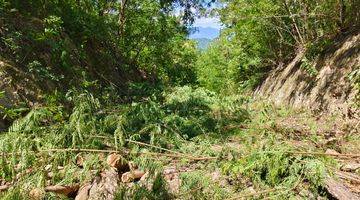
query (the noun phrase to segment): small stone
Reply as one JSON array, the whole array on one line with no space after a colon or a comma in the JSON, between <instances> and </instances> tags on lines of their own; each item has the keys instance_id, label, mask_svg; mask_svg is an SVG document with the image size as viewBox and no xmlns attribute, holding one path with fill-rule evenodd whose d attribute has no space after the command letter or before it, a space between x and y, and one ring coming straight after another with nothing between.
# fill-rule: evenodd
<instances>
[{"instance_id":1,"label":"small stone","mask_svg":"<svg viewBox=\"0 0 360 200\"><path fill-rule=\"evenodd\" d=\"M57 185L53 185L55 186L47 186L45 189L46 192L51 192L64 195L70 197L75 196L77 193L79 189L79 185L65 186Z\"/></svg>"},{"instance_id":2,"label":"small stone","mask_svg":"<svg viewBox=\"0 0 360 200\"><path fill-rule=\"evenodd\" d=\"M359 169L360 169L360 163L349 163L344 165L341 167L341 169L342 171L351 172L355 171Z\"/></svg>"},{"instance_id":3,"label":"small stone","mask_svg":"<svg viewBox=\"0 0 360 200\"><path fill-rule=\"evenodd\" d=\"M83 167L84 163L84 158L80 155L79 154L76 158L76 165L80 167Z\"/></svg>"},{"instance_id":4,"label":"small stone","mask_svg":"<svg viewBox=\"0 0 360 200\"><path fill-rule=\"evenodd\" d=\"M325 153L328 154L339 155L340 153L332 149L327 149Z\"/></svg>"},{"instance_id":5,"label":"small stone","mask_svg":"<svg viewBox=\"0 0 360 200\"><path fill-rule=\"evenodd\" d=\"M134 171L123 173L125 174L122 174L121 180L123 183L127 183L132 182L138 179L141 179L142 175L143 177L145 173L142 171L138 170L134 170Z\"/></svg>"},{"instance_id":6,"label":"small stone","mask_svg":"<svg viewBox=\"0 0 360 200\"><path fill-rule=\"evenodd\" d=\"M38 188L36 188L32 189L29 193L29 195L32 200L39 200L43 199L44 195L44 191Z\"/></svg>"},{"instance_id":7,"label":"small stone","mask_svg":"<svg viewBox=\"0 0 360 200\"><path fill-rule=\"evenodd\" d=\"M46 170L44 171L50 171L52 167L52 165L46 165L44 169Z\"/></svg>"},{"instance_id":8,"label":"small stone","mask_svg":"<svg viewBox=\"0 0 360 200\"><path fill-rule=\"evenodd\" d=\"M117 154L110 154L107 158L107 164L111 167L115 168L116 169L120 172L125 172L130 170L130 163L128 164L127 162L121 155Z\"/></svg>"}]
</instances>

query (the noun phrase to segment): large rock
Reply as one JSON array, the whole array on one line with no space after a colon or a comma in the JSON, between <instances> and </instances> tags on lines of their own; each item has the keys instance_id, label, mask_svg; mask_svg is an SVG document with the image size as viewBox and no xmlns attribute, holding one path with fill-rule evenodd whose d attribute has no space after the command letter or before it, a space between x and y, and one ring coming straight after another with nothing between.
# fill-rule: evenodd
<instances>
[{"instance_id":1,"label":"large rock","mask_svg":"<svg viewBox=\"0 0 360 200\"><path fill-rule=\"evenodd\" d=\"M119 181L120 181L118 173L114 169L110 169L101 173L101 176L96 178L93 182L91 187L89 188L88 195L88 200L111 200L115 199L115 195L117 190L119 186Z\"/></svg>"}]
</instances>

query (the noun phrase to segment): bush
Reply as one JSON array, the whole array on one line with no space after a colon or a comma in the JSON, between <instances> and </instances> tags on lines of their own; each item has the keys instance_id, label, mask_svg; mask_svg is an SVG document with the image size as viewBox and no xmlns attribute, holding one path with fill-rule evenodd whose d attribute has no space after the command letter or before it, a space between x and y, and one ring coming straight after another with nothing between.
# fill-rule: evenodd
<instances>
[{"instance_id":1,"label":"bush","mask_svg":"<svg viewBox=\"0 0 360 200\"><path fill-rule=\"evenodd\" d=\"M192 88L188 86L183 87L176 87L169 91L162 94L161 99L154 97L145 102L133 103L122 117L121 124L117 127L121 127L122 131L117 131L121 134L118 138L136 138L143 141L149 141L152 143L164 144L168 143L168 139L172 139L172 141L180 141L184 139L190 139L201 134L220 133L223 128L231 123L237 122L237 123L245 121L248 117L247 113L240 105L241 97L222 98L217 94L203 88Z\"/></svg>"}]
</instances>

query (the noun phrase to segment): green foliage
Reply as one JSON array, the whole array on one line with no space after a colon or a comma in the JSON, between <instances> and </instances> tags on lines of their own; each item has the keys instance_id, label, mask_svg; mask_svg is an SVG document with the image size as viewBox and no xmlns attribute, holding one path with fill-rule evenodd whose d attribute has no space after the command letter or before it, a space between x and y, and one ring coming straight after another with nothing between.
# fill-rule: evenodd
<instances>
[{"instance_id":1,"label":"green foliage","mask_svg":"<svg viewBox=\"0 0 360 200\"><path fill-rule=\"evenodd\" d=\"M67 101L73 107L71 112L67 113L65 109L55 104L48 107L34 108L23 117L15 121L7 133L0 136L0 147L2 152L11 152L11 163L6 156L1 158L0 176L5 179L11 179L18 171L12 166L18 166L22 170L28 169L28 167L41 166L48 162L53 162L61 166L68 165L69 157L74 155L61 152L46 156L42 162L37 162L36 157L38 151L55 148L83 148L104 149L108 144L115 148L127 145L125 139L138 140L157 145L165 146L171 141L178 148L184 140L203 134L221 134L224 127L230 124L240 123L247 119L247 113L241 106L241 98L237 97L229 98L221 98L214 93L202 88L195 89L187 86L175 88L171 91L166 92L160 97L154 97L145 101L119 107L101 104L100 99L96 98L89 92L70 91L67 95ZM89 169L97 165L97 162L91 162ZM57 179L53 181L65 180L63 175L61 179ZM108 138L104 144L103 137ZM82 177L73 177L78 179Z\"/></svg>"},{"instance_id":2,"label":"green foliage","mask_svg":"<svg viewBox=\"0 0 360 200\"><path fill-rule=\"evenodd\" d=\"M303 67L311 76L315 76L317 72L310 64L331 43L329 39L339 32L340 29L355 28L358 26L360 18L355 12L358 6L355 2L350 0L342 1L301 1L245 0L221 0L224 6L215 9L219 14L222 22L226 28L223 29L220 38L205 52L200 56L196 66L200 84L210 89L217 91L235 91L239 88L248 88L252 89L258 85L261 81L264 73L280 64L288 63L298 52L298 48L307 48L306 59L303 60Z\"/></svg>"},{"instance_id":3,"label":"green foliage","mask_svg":"<svg viewBox=\"0 0 360 200\"><path fill-rule=\"evenodd\" d=\"M288 110L277 110L270 104L261 104L257 115L244 108L247 99L240 95L234 95L246 88L253 88L260 82L263 74L279 63L286 63L297 53L298 47L307 48L307 53L301 65L312 77L318 73L311 63L330 43L328 39L342 28L351 27L351 18L355 25L359 18L354 1L326 1L222 0L223 6L215 7L225 27L220 37L201 53L196 48L196 42L187 39L188 27L196 13L214 1L192 0L160 0L104 1L82 0L47 1L39 0L0 0L0 19L3 25L0 29L0 42L1 58L12 65L4 69L7 75L26 86L24 95L32 94L38 103L32 108L19 104L11 108L0 107L1 115L8 120L15 120L6 133L0 134L0 179L10 182L16 179L17 186L0 195L2 199L26 199L29 190L51 184L69 184L87 181L106 166L102 155L56 151L53 149L131 149L130 158L133 152L147 151L129 141L134 140L193 154L215 155L222 159L210 163L216 167L222 166L224 172L237 181L239 175L250 180L255 188L269 188L284 187L289 193L281 197L285 198L293 195L293 188L305 179L310 185L315 193L329 171L324 167L333 164L331 160L290 153L297 149L285 142L287 132L278 127L274 118L289 114ZM165 180L161 175L162 164L159 160L151 161L146 157L136 155L134 159L140 167L149 170L154 181L151 187L136 183L132 189L122 188L117 195L118 199L171 199ZM180 190L185 193L191 191L191 195L196 199L224 198L227 193L211 181L205 170L182 174ZM241 146L218 151L213 149L215 142L224 142L223 137L238 132ZM359 69L348 77L359 87ZM81 169L75 164L77 156L84 156L85 160ZM345 2L345 13L339 12L340 2ZM239 183L236 189L244 189L249 185ZM53 175L49 181L45 179L50 170ZM58 166L65 167L64 172L59 172ZM243 131L243 122L250 127ZM48 193L46 198L57 198ZM319 139L315 135L310 138L315 141ZM0 98L4 98L4 93L0 91ZM199 163L200 168L207 164ZM344 15L344 19L336 20ZM25 175L18 179L19 174Z\"/></svg>"},{"instance_id":4,"label":"green foliage","mask_svg":"<svg viewBox=\"0 0 360 200\"><path fill-rule=\"evenodd\" d=\"M352 73L349 74L349 78L351 82L352 82L354 86L357 91L356 102L355 102L357 106L360 106L360 67L359 69L355 69Z\"/></svg>"},{"instance_id":5,"label":"green foliage","mask_svg":"<svg viewBox=\"0 0 360 200\"><path fill-rule=\"evenodd\" d=\"M33 0L24 2L17 0L1 1L2 16L4 20L4 27L0 34L0 46L4 59L13 65L18 71L23 72L12 75L16 83L21 83L27 80L35 85L30 90L40 98L39 93L47 93L55 88L60 92L64 93L71 88L77 88L84 80L83 71L86 75L89 82L97 81L99 93L104 88L110 86L116 88L117 92L127 94L130 84L164 85L179 85L192 84L196 82L196 75L193 68L197 55L196 44L187 39L187 28L183 21L190 22L195 10L199 10L205 6L204 1L125 1L125 5L115 1L93 1L87 0L45 1ZM173 15L175 8L180 10L184 5L186 12L178 16ZM28 77L29 72L32 76Z\"/></svg>"},{"instance_id":6,"label":"green foliage","mask_svg":"<svg viewBox=\"0 0 360 200\"><path fill-rule=\"evenodd\" d=\"M223 127L232 123L240 123L247 119L247 112L240 106L241 98L222 98L215 93L209 91L202 88L194 89L188 86L182 87L175 87L172 91L164 93L160 101L154 98L145 102L132 104L125 115L121 119L121 124L117 126L122 130L118 132L125 135L120 135L119 138L124 138L133 137L138 138L144 141L149 141L153 144L155 143L164 145L170 140L178 143L183 139L189 139L201 134L220 133Z\"/></svg>"},{"instance_id":7,"label":"green foliage","mask_svg":"<svg viewBox=\"0 0 360 200\"><path fill-rule=\"evenodd\" d=\"M54 36L59 36L62 30L62 26L63 22L60 17L51 15L51 16L48 17L44 19L45 27L45 28L44 32L47 37Z\"/></svg>"},{"instance_id":8,"label":"green foliage","mask_svg":"<svg viewBox=\"0 0 360 200\"><path fill-rule=\"evenodd\" d=\"M200 39L195 39L193 40L197 42L197 48L202 51L208 50L207 49L210 45L212 41L211 39L205 38L198 38Z\"/></svg>"},{"instance_id":9,"label":"green foliage","mask_svg":"<svg viewBox=\"0 0 360 200\"><path fill-rule=\"evenodd\" d=\"M258 102L251 106L250 110L255 109L250 114L251 121L246 124L247 129L237 131L240 145L238 151L234 150L232 154L234 158L221 164L223 172L230 176L237 186L237 190L246 195L249 184L257 191L266 190L272 188L279 189L267 195L270 199L273 198L290 199L299 194L298 190L306 190L316 196L323 195L321 189L323 182L327 176L331 175L332 168L337 168L337 163L334 159L326 157L302 154L298 154L295 152L315 151L316 148L312 142L307 142L315 138L318 140L324 136L320 134L305 135L300 138L292 140L293 132L289 129L282 129L281 121L290 119L301 116L303 111L293 110L285 107L283 108L276 107L270 103ZM302 145L293 145L302 140Z\"/></svg>"},{"instance_id":10,"label":"green foliage","mask_svg":"<svg viewBox=\"0 0 360 200\"><path fill-rule=\"evenodd\" d=\"M47 68L49 67L44 67L39 61L35 60L35 61L30 62L27 66L29 73L31 73L38 77L38 80L42 80L43 81L48 80L59 81L65 77L63 75L57 76L50 72L51 69Z\"/></svg>"},{"instance_id":11,"label":"green foliage","mask_svg":"<svg viewBox=\"0 0 360 200\"><path fill-rule=\"evenodd\" d=\"M2 200L19 200L28 199L29 197L22 192L20 188L21 187L17 187L17 188L12 189L9 191L4 192L4 194L1 194L0 197Z\"/></svg>"},{"instance_id":12,"label":"green foliage","mask_svg":"<svg viewBox=\"0 0 360 200\"><path fill-rule=\"evenodd\" d=\"M0 91L0 99L1 99L5 97L5 91ZM4 106L2 105L0 105L0 113L2 113L4 108Z\"/></svg>"},{"instance_id":13,"label":"green foliage","mask_svg":"<svg viewBox=\"0 0 360 200\"><path fill-rule=\"evenodd\" d=\"M42 124L45 120L51 116L51 112L46 108L40 108L38 109L34 109L29 112L26 116L14 122L12 126L9 128L9 132L35 132L39 131L38 128L42 126Z\"/></svg>"},{"instance_id":14,"label":"green foliage","mask_svg":"<svg viewBox=\"0 0 360 200\"><path fill-rule=\"evenodd\" d=\"M156 173L158 174L154 177L151 177L154 179L152 184L150 188L145 186L140 185L136 185L129 190L128 188L124 187L120 188L117 192L115 198L115 200L133 199L135 200L150 199L148 200L165 199L171 199L172 197L168 190L166 181L164 179L160 173Z\"/></svg>"},{"instance_id":15,"label":"green foliage","mask_svg":"<svg viewBox=\"0 0 360 200\"><path fill-rule=\"evenodd\" d=\"M251 154L244 157L230 165L225 166L224 170L229 172L232 174L240 174L249 178L254 182L261 185L264 184L271 187L279 186L283 186L290 189L304 179L310 182L314 190L317 190L317 187L322 185L324 179L326 174L326 169L325 164L321 161L313 158L309 158L298 156L293 156L288 154L290 148L286 148L278 146L269 146L268 149L260 150L254 150Z\"/></svg>"},{"instance_id":16,"label":"green foliage","mask_svg":"<svg viewBox=\"0 0 360 200\"><path fill-rule=\"evenodd\" d=\"M307 57L305 57L302 59L301 68L303 68L311 77L315 77L318 73L317 69L315 68L311 62L312 61L309 61Z\"/></svg>"}]
</instances>

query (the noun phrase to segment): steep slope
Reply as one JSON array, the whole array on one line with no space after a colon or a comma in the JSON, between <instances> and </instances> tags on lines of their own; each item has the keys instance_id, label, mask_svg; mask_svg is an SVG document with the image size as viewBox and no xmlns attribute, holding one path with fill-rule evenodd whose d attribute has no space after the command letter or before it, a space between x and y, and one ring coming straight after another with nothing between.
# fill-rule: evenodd
<instances>
[{"instance_id":1,"label":"steep slope","mask_svg":"<svg viewBox=\"0 0 360 200\"><path fill-rule=\"evenodd\" d=\"M70 89L83 87L85 85L93 90L98 89L101 93L103 88L111 86L117 91L125 91L127 82L138 80L142 77L136 67L130 68L121 54L119 49L111 39L111 37L104 34L100 36L90 34L81 36L72 34L75 31L69 31L72 27L57 25L61 22L55 17L50 17L43 19L25 15L15 10L1 13L0 24L0 92L5 92L4 97L0 98L0 106L5 107L32 107L45 101L48 96L56 97L56 94L65 93ZM4 124L10 124L3 119L5 114L0 108L0 130L5 127ZM86 28L82 27L78 24L77 29ZM99 28L99 32L103 30Z\"/></svg>"},{"instance_id":2,"label":"steep slope","mask_svg":"<svg viewBox=\"0 0 360 200\"><path fill-rule=\"evenodd\" d=\"M360 33L357 31L345 35L337 36L334 40L335 42L322 53L312 65L315 73L310 73L303 67L306 63L304 58L305 52L301 49L291 63L285 66L280 66L269 73L267 77L261 85L255 90L255 95L265 97L271 100L276 104L289 104L297 108L304 107L317 111L340 112L350 117L359 111L354 107L354 101L355 97L358 92L353 86L349 78L349 74L360 67Z\"/></svg>"}]
</instances>

